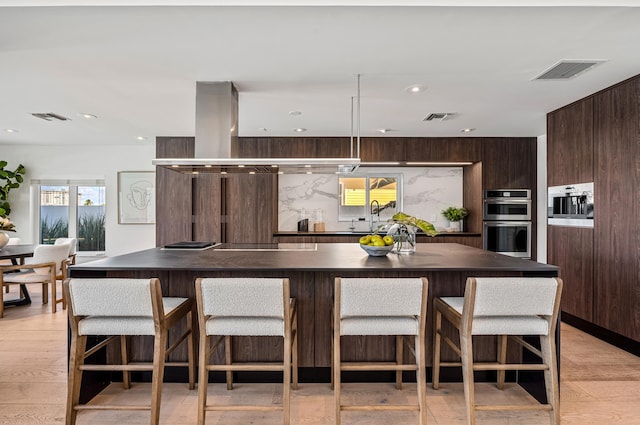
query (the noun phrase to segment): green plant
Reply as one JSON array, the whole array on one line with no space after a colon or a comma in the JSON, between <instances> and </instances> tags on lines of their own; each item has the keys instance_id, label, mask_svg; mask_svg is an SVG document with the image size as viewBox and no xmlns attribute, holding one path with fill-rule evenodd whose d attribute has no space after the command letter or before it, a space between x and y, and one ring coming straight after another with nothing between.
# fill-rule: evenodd
<instances>
[{"instance_id":1,"label":"green plant","mask_svg":"<svg viewBox=\"0 0 640 425\"><path fill-rule=\"evenodd\" d=\"M78 236L79 242L79 251L105 251L105 218L104 214L99 216L93 215L88 215L80 217L79 222Z\"/></svg>"},{"instance_id":2,"label":"green plant","mask_svg":"<svg viewBox=\"0 0 640 425\"><path fill-rule=\"evenodd\" d=\"M18 188L23 181L23 176L26 172L25 167L21 164L13 171L4 169L9 164L5 161L0 161L0 217L8 217L11 211L10 205L8 201L9 190Z\"/></svg>"},{"instance_id":3,"label":"green plant","mask_svg":"<svg viewBox=\"0 0 640 425\"><path fill-rule=\"evenodd\" d=\"M60 237L68 237L68 222L60 217L51 224L50 225L46 216L41 220L41 240L43 244L54 244L55 240Z\"/></svg>"},{"instance_id":4,"label":"green plant","mask_svg":"<svg viewBox=\"0 0 640 425\"><path fill-rule=\"evenodd\" d=\"M455 207L451 206L446 209L442 211L443 216L448 220L453 222L462 220L464 218L468 215L468 211L463 207Z\"/></svg>"}]
</instances>

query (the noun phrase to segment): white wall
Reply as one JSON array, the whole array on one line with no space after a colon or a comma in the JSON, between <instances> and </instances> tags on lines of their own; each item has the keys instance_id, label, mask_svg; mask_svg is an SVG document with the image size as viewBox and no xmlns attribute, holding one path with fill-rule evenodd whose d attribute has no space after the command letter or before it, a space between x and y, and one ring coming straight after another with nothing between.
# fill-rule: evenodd
<instances>
[{"instance_id":1,"label":"white wall","mask_svg":"<svg viewBox=\"0 0 640 425\"><path fill-rule=\"evenodd\" d=\"M118 224L117 201L117 171L155 171L151 161L155 156L155 142L147 142L139 146L80 146L72 145L55 147L30 145L26 146L14 145L2 145L0 150L2 159L8 162L7 168L13 170L21 163L26 167L25 181L20 188L12 190L9 195L12 210L11 217L16 226L17 232L13 236L21 238L23 243L38 243L38 225L35 221L35 205L30 204L31 194L30 180L35 179L104 179L106 187L106 255L111 256L155 247L155 225L151 224Z\"/></svg>"},{"instance_id":2,"label":"white wall","mask_svg":"<svg viewBox=\"0 0 640 425\"><path fill-rule=\"evenodd\" d=\"M547 135L542 135L537 138L537 162L538 166L537 173L537 197L538 201L537 210L537 261L543 263L547 263Z\"/></svg>"}]
</instances>

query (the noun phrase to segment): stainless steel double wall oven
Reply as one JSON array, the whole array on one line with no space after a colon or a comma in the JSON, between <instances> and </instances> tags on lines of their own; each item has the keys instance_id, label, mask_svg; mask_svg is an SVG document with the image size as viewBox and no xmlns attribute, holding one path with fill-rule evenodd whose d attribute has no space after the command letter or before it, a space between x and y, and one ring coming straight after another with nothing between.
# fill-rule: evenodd
<instances>
[{"instance_id":1,"label":"stainless steel double wall oven","mask_svg":"<svg viewBox=\"0 0 640 425\"><path fill-rule=\"evenodd\" d=\"M483 248L487 250L510 256L531 259L531 191L527 189L492 189L484 191L483 208Z\"/></svg>"}]
</instances>

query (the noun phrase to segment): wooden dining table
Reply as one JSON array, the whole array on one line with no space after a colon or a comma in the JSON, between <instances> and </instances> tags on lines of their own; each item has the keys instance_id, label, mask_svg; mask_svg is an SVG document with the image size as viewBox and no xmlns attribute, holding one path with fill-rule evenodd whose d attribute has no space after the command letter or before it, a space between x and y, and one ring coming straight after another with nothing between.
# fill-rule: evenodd
<instances>
[{"instance_id":1,"label":"wooden dining table","mask_svg":"<svg viewBox=\"0 0 640 425\"><path fill-rule=\"evenodd\" d=\"M36 245L8 245L0 250L0 260L10 259L13 265L24 264L25 258L31 257L33 256ZM16 299L8 300L3 301L4 306L18 306L31 304L31 299L29 293L25 284L20 284L20 297ZM3 298L4 293L0 294L0 298ZM4 291L4 288L0 288L1 291ZM2 269L1 265L0 269Z\"/></svg>"}]
</instances>

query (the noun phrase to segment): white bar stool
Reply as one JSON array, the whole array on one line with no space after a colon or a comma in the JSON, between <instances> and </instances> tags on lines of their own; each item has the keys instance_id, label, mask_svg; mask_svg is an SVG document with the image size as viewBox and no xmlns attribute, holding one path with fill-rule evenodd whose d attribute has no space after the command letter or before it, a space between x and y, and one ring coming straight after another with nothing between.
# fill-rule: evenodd
<instances>
[{"instance_id":1,"label":"white bar stool","mask_svg":"<svg viewBox=\"0 0 640 425\"><path fill-rule=\"evenodd\" d=\"M475 411L513 410L550 410L550 424L560 425L559 396L555 334L563 281L558 278L512 277L502 278L479 278L471 277L467 279L464 297L443 297L434 299L435 317L434 340L433 388L438 390L440 367L462 366L468 425L476 425ZM511 405L476 405L475 400L473 371L496 370L498 375L497 387L503 390L506 370L543 370L544 374L547 399L547 404ZM474 363L472 340L474 335L498 335L497 361L493 363ZM541 358L543 364L506 363L508 337ZM441 339L461 357L461 362L441 362ZM459 331L460 347L442 332L443 317ZM540 336L540 350L523 340L524 335Z\"/></svg>"},{"instance_id":2,"label":"white bar stool","mask_svg":"<svg viewBox=\"0 0 640 425\"><path fill-rule=\"evenodd\" d=\"M336 417L336 425L341 424L341 411L415 410L419 412L419 425L426 425L427 416L426 397L425 348L426 313L428 294L428 282L426 278L344 278L336 277L335 282L333 316L333 377ZM402 389L402 372L406 370L415 370L416 374L418 401L417 405L392 405L388 404L366 405L346 405L341 403L341 371L362 371L364 370L375 371L396 371L396 388ZM341 362L341 335L383 335L396 336L396 362ZM403 364L403 345L406 341L416 360L416 364ZM409 344L409 339L413 339L413 345Z\"/></svg>"},{"instance_id":3,"label":"white bar stool","mask_svg":"<svg viewBox=\"0 0 640 425\"><path fill-rule=\"evenodd\" d=\"M66 279L62 288L69 303L68 311L71 331L68 390L66 414L66 425L75 425L78 410L151 410L150 425L158 425L161 404L162 384L165 366L187 366L189 374L189 389L195 389L194 343L192 331L193 319L193 303L188 298L162 297L160 282L157 278L147 279L118 279L112 278L90 279ZM123 371L123 385L125 389L131 388L130 371L152 371L152 386L151 401L149 405L112 405L78 404L83 370ZM153 363L144 363L128 364L127 343L127 335L154 335ZM120 339L122 361L121 365L104 365L84 364L85 359L116 339ZM188 345L188 362L165 362L166 357L185 340ZM171 346L167 348L169 329L186 317L186 329ZM108 338L87 350L87 339L88 335L108 336Z\"/></svg>"},{"instance_id":4,"label":"white bar stool","mask_svg":"<svg viewBox=\"0 0 640 425\"><path fill-rule=\"evenodd\" d=\"M295 299L290 298L290 284L288 278L197 278L196 283L196 296L200 331L199 352L198 407L198 425L204 425L207 411L265 411L282 410L284 425L290 424L290 390L293 368L293 388L298 389L297 308ZM226 371L227 390L233 388L232 371L283 371L283 406L251 405L229 405L207 404L207 391L209 371ZM279 363L268 362L256 363L232 363L232 336L275 336L284 338L283 362ZM224 340L226 364L210 364L211 353ZM213 346L211 342L214 336L218 337Z\"/></svg>"}]
</instances>

